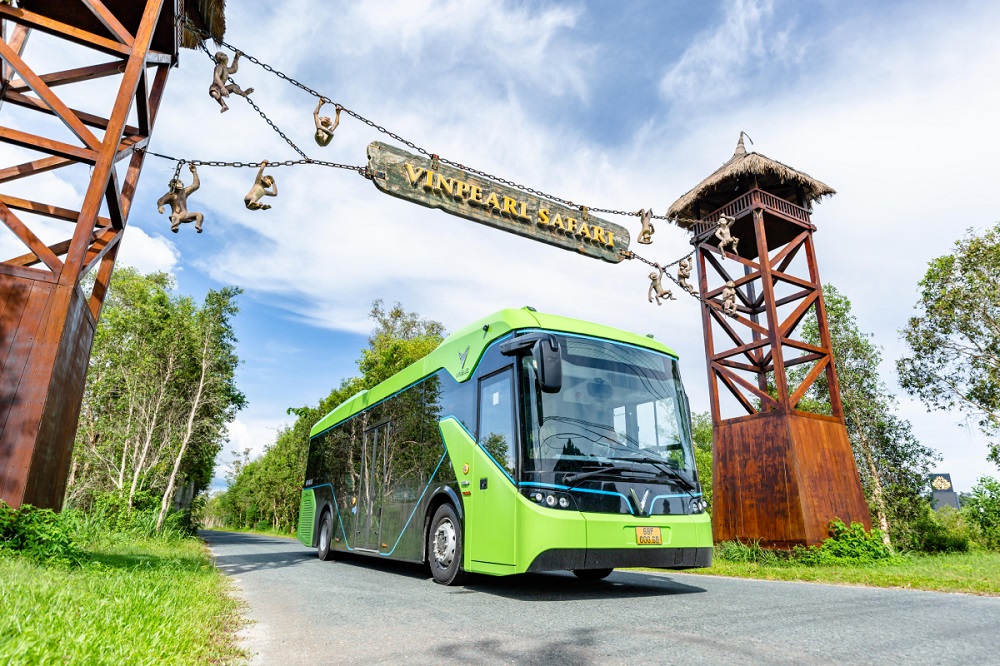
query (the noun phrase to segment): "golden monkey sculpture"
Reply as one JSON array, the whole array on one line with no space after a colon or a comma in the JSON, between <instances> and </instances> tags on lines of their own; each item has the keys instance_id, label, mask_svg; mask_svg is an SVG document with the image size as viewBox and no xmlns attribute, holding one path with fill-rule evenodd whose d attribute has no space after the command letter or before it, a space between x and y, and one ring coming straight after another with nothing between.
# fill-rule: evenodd
<instances>
[{"instance_id":1,"label":"golden monkey sculpture","mask_svg":"<svg viewBox=\"0 0 1000 666\"><path fill-rule=\"evenodd\" d=\"M246 208L250 210L267 210L271 208L271 205L259 203L264 196L277 196L278 194L276 183L272 175L263 175L263 172L268 163L265 159L262 162L254 183L250 190L244 198Z\"/></svg>"},{"instance_id":2,"label":"golden monkey sculpture","mask_svg":"<svg viewBox=\"0 0 1000 666\"><path fill-rule=\"evenodd\" d=\"M335 118L331 121L330 116L320 116L319 113L322 107L328 100L321 98L318 103L313 115L316 129L314 137L317 144L322 147L328 146L334 137L334 132L339 125L340 116L342 108L339 104L335 106Z\"/></svg>"},{"instance_id":3,"label":"golden monkey sculpture","mask_svg":"<svg viewBox=\"0 0 1000 666\"><path fill-rule=\"evenodd\" d=\"M688 259L684 258L678 262L677 277L677 281L679 286L689 293L694 294L694 287L688 283L687 280L692 275L692 262Z\"/></svg>"},{"instance_id":4,"label":"golden monkey sculpture","mask_svg":"<svg viewBox=\"0 0 1000 666\"><path fill-rule=\"evenodd\" d=\"M158 211L161 215L164 211L164 206L168 204L171 208L170 220L172 232L177 233L181 223L195 222L196 231L201 234L204 216L199 212L191 212L187 210L187 197L201 186L195 165L191 164L189 168L193 176L192 184L186 188L181 180L177 177L172 178L168 186L168 192L157 201Z\"/></svg>"},{"instance_id":5,"label":"golden monkey sculpture","mask_svg":"<svg viewBox=\"0 0 1000 666\"><path fill-rule=\"evenodd\" d=\"M637 238L637 243L642 244L651 244L652 242L651 237L655 231L655 229L651 222L651 218L653 213L651 209L650 210L640 209L638 212L642 226L639 234Z\"/></svg>"},{"instance_id":6,"label":"golden monkey sculpture","mask_svg":"<svg viewBox=\"0 0 1000 666\"><path fill-rule=\"evenodd\" d=\"M213 81L209 89L209 95L221 105L220 113L225 113L229 108L224 99L231 94L246 97L255 90L251 87L244 91L235 83L227 83L230 76L238 71L238 62L241 55L241 51L236 51L231 66L228 66L228 56L222 51L216 53L214 58L216 63L213 75Z\"/></svg>"},{"instance_id":7,"label":"golden monkey sculpture","mask_svg":"<svg viewBox=\"0 0 1000 666\"><path fill-rule=\"evenodd\" d=\"M714 236L719 239L719 250L725 254L726 246L730 246L730 250L733 254L737 254L737 247L739 239L732 236L730 230L731 226L735 222L735 218L722 215L719 219L717 228Z\"/></svg>"},{"instance_id":8,"label":"golden monkey sculpture","mask_svg":"<svg viewBox=\"0 0 1000 666\"><path fill-rule=\"evenodd\" d=\"M727 281L722 292L722 296L723 304L722 309L724 313L732 317L737 316L736 293L735 284L731 281Z\"/></svg>"},{"instance_id":9,"label":"golden monkey sculpture","mask_svg":"<svg viewBox=\"0 0 1000 666\"><path fill-rule=\"evenodd\" d=\"M662 278L665 274L665 270L658 265L660 264L654 264L657 271L649 274L649 278L651 282L648 292L648 299L651 304L655 297L657 305L662 305L661 300L677 300L669 289L664 288L662 284Z\"/></svg>"}]
</instances>

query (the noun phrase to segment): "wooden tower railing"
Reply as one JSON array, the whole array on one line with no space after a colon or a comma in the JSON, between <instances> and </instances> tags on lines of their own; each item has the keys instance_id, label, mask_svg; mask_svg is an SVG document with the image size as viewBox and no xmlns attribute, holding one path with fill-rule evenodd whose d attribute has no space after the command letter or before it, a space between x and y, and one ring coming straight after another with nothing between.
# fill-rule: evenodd
<instances>
[{"instance_id":1,"label":"wooden tower railing","mask_svg":"<svg viewBox=\"0 0 1000 666\"><path fill-rule=\"evenodd\" d=\"M711 410L714 428L714 530L716 540L757 540L775 548L818 543L828 536L828 522L833 519L862 522L870 529L870 519L847 436L814 248L809 211L760 189L752 189L705 217L694 229L700 294L705 301L703 317ZM812 413L799 409L810 388L824 374L829 392L831 415ZM731 232L739 239L738 254L720 252L714 230L720 214L735 217ZM723 315L721 296L726 282L733 282L737 296L735 317ZM815 318L820 345L804 342L799 334L806 316ZM805 274L794 275L794 261L804 256ZM724 410L723 398L740 413L733 415ZM805 365L803 373L787 371Z\"/></svg>"},{"instance_id":2,"label":"wooden tower railing","mask_svg":"<svg viewBox=\"0 0 1000 666\"><path fill-rule=\"evenodd\" d=\"M74 139L66 142L65 131L36 134L9 126L9 112L0 117L0 141L33 152L32 160L0 169L0 221L29 251L0 262L0 499L15 507L24 503L53 508L61 507L92 342L143 164L143 149L150 138L171 64L176 60L180 37L177 20L178 0L38 0L27 4L32 12L0 3L0 57L4 62L1 102L59 119ZM79 164L91 169L89 183L79 207L73 210L9 195L12 182ZM21 58L32 30L87 48L95 62L43 74ZM101 115L68 107L59 91L101 77L118 77L118 89ZM43 242L36 227L42 217L67 222L66 238L54 243ZM82 287L81 280L93 272L95 283L89 296ZM135 125L126 124L134 108Z\"/></svg>"}]
</instances>

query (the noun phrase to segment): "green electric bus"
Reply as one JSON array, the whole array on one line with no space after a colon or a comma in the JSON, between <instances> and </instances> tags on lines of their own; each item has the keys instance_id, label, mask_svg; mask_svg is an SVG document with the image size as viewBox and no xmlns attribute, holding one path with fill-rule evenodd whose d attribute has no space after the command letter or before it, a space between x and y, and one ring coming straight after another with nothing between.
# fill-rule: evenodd
<instances>
[{"instance_id":1,"label":"green electric bus","mask_svg":"<svg viewBox=\"0 0 1000 666\"><path fill-rule=\"evenodd\" d=\"M351 553L429 564L436 582L458 584L466 572L500 575L569 569L582 579L604 579L615 567L696 568L711 565L712 537L694 461L689 407L673 351L650 337L525 309L506 309L453 333L433 352L375 387L351 397L319 421L312 430L297 536L324 560Z\"/></svg>"}]
</instances>

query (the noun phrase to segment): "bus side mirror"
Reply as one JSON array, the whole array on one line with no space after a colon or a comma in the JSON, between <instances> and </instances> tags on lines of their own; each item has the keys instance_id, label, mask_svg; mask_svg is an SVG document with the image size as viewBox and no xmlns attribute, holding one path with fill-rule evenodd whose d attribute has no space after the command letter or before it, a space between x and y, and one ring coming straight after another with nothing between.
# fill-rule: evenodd
<instances>
[{"instance_id":1,"label":"bus side mirror","mask_svg":"<svg viewBox=\"0 0 1000 666\"><path fill-rule=\"evenodd\" d=\"M510 356L526 355L530 350L537 370L539 385L544 393L558 393L562 387L562 370L560 350L558 340L550 334L538 333L532 333L520 336L501 344L499 348L502 354Z\"/></svg>"},{"instance_id":2,"label":"bus side mirror","mask_svg":"<svg viewBox=\"0 0 1000 666\"><path fill-rule=\"evenodd\" d=\"M538 373L540 389L545 393L558 393L562 387L562 371L560 351L558 341L551 336L537 340L532 349L532 353Z\"/></svg>"}]
</instances>

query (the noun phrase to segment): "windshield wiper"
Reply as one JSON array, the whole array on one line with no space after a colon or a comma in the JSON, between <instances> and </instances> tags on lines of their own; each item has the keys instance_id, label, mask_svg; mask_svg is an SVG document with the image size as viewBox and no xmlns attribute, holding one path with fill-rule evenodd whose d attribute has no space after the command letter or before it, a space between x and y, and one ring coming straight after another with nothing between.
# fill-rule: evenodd
<instances>
[{"instance_id":1,"label":"windshield wiper","mask_svg":"<svg viewBox=\"0 0 1000 666\"><path fill-rule=\"evenodd\" d=\"M697 488L695 484L689 479L678 471L673 468L665 461L660 459L649 457L622 457L613 459L617 460L621 460L644 463L653 465L663 473L679 482L680 485L689 493Z\"/></svg>"},{"instance_id":2,"label":"windshield wiper","mask_svg":"<svg viewBox=\"0 0 1000 666\"><path fill-rule=\"evenodd\" d=\"M567 475L562 481L566 485L570 488L574 487L584 480L596 476L603 474L611 474L620 476L626 472L641 474L651 474L640 470L633 469L635 468L616 465L603 467L594 470Z\"/></svg>"}]
</instances>

